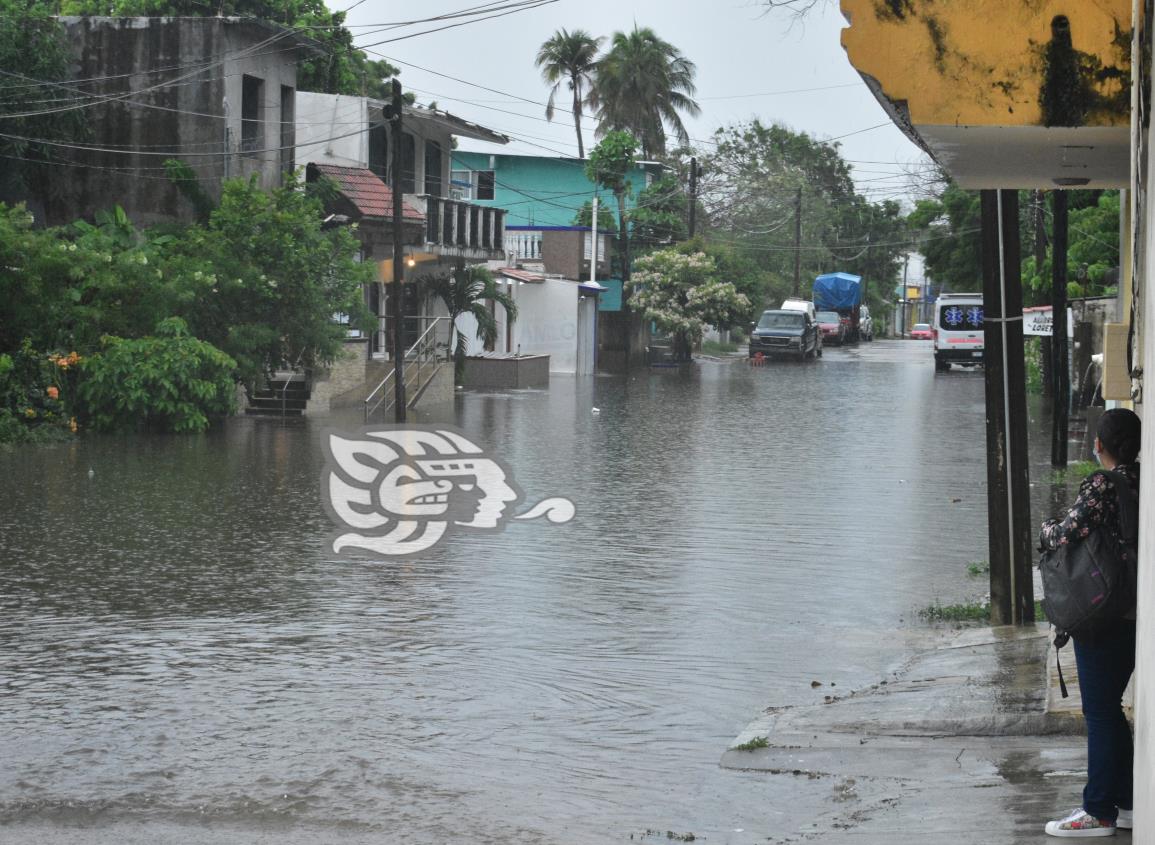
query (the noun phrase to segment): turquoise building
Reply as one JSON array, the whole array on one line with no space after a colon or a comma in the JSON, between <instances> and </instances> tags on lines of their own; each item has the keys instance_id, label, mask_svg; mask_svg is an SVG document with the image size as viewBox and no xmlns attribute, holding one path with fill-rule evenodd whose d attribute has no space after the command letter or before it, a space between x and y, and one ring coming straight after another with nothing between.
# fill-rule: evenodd
<instances>
[{"instance_id":1,"label":"turquoise building","mask_svg":"<svg viewBox=\"0 0 1155 845\"><path fill-rule=\"evenodd\" d=\"M616 202L611 192L598 188L586 177L584 161L571 158L465 152L457 150L451 154L451 197L506 209L505 225L507 229L522 227L567 227L572 225L579 210L597 194L617 217ZM663 166L654 162L638 163L630 180L632 189L627 201L627 208L632 208L637 195L662 174Z\"/></svg>"}]
</instances>

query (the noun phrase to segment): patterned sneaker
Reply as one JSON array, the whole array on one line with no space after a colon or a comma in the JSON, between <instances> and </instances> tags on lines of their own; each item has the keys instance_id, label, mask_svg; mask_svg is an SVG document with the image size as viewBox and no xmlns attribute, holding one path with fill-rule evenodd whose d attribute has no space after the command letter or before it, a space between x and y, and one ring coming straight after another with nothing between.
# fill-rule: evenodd
<instances>
[{"instance_id":1,"label":"patterned sneaker","mask_svg":"<svg viewBox=\"0 0 1155 845\"><path fill-rule=\"evenodd\" d=\"M1119 808L1116 823L1116 827L1120 829L1133 829L1133 810L1126 810Z\"/></svg>"},{"instance_id":2,"label":"patterned sneaker","mask_svg":"<svg viewBox=\"0 0 1155 845\"><path fill-rule=\"evenodd\" d=\"M1088 814L1080 807L1071 812L1068 816L1062 819L1048 822L1045 828L1045 832L1050 835L1060 837L1102 837L1115 835L1116 827L1114 823L1096 818Z\"/></svg>"}]
</instances>

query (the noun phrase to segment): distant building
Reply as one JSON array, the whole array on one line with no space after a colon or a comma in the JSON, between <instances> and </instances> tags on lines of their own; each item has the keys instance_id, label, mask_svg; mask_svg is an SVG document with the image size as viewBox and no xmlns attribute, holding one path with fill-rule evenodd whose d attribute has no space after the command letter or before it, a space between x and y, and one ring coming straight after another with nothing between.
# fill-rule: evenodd
<instances>
[{"instance_id":1,"label":"distant building","mask_svg":"<svg viewBox=\"0 0 1155 845\"><path fill-rule=\"evenodd\" d=\"M178 158L190 167L209 196L217 199L224 178L256 176L261 187L274 188L294 165L294 108L298 61L316 47L306 38L288 28L247 18L156 18L62 17L61 21L72 52L75 96L91 98L82 109L89 133L80 143L56 149L59 166L54 168L47 197L33 198L32 208L51 224L67 223L119 204L134 222L144 225L193 219L195 209L166 176L165 161Z\"/></svg>"},{"instance_id":2,"label":"distant building","mask_svg":"<svg viewBox=\"0 0 1155 845\"><path fill-rule=\"evenodd\" d=\"M451 191L453 196L483 205L494 205L507 210L506 227L571 227L579 210L598 193L617 218L616 202L611 192L598 188L585 175L585 161L571 158L451 151ZM639 162L630 176L631 190L627 198L627 209L632 208L639 193L661 176L664 166L654 162Z\"/></svg>"}]
</instances>

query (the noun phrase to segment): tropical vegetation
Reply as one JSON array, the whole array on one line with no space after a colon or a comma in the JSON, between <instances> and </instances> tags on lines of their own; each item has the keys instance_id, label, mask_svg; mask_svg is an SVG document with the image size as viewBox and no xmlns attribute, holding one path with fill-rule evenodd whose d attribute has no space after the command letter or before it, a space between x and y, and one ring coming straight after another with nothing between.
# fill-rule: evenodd
<instances>
[{"instance_id":1,"label":"tropical vegetation","mask_svg":"<svg viewBox=\"0 0 1155 845\"><path fill-rule=\"evenodd\" d=\"M573 117L579 158L585 157L582 129L582 116L592 87L598 52L603 39L594 37L584 30L578 29L570 32L563 28L556 31L552 37L542 44L535 61L545 82L552 86L546 108L546 119L554 120L556 97L564 84L571 91Z\"/></svg>"},{"instance_id":2,"label":"tropical vegetation","mask_svg":"<svg viewBox=\"0 0 1155 845\"><path fill-rule=\"evenodd\" d=\"M509 321L517 319L517 307L512 297L498 285L489 270L478 264L458 268L448 273L428 274L417 279L418 288L426 295L439 298L446 307L453 332L450 343L451 357L455 364L455 385L463 384L468 340L457 324L457 318L465 313L475 318L477 337L489 348L496 342L498 329L496 318L487 303L494 302L503 308Z\"/></svg>"}]
</instances>

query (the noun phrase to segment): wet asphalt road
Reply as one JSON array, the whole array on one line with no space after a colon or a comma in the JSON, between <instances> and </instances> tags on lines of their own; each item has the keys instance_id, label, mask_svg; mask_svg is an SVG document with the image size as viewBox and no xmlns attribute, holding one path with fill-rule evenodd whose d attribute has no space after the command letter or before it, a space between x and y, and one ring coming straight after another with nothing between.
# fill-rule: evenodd
<instances>
[{"instance_id":1,"label":"wet asphalt road","mask_svg":"<svg viewBox=\"0 0 1155 845\"><path fill-rule=\"evenodd\" d=\"M579 516L571 524L520 523L499 534L456 535L417 560L376 562L333 555L319 489L322 426L356 427L357 418L281 422L240 418L204 437L86 438L66 446L0 451L0 683L5 711L0 730L0 841L17 843L236 842L572 843L665 841L668 830L719 843L759 842L803 829L834 800L828 784L722 770L718 758L741 728L767 705L813 703L824 695L811 681L853 690L882 678L924 634L916 610L983 593L965 566L986 557L982 371L935 374L928 343L882 342L827 352L821 361L751 368L743 361L703 361L690 370L580 379L555 377L549 390L464 395L451 407L424 411L422 421L454 423L508 464L529 501L562 494L576 502Z\"/></svg>"}]
</instances>

